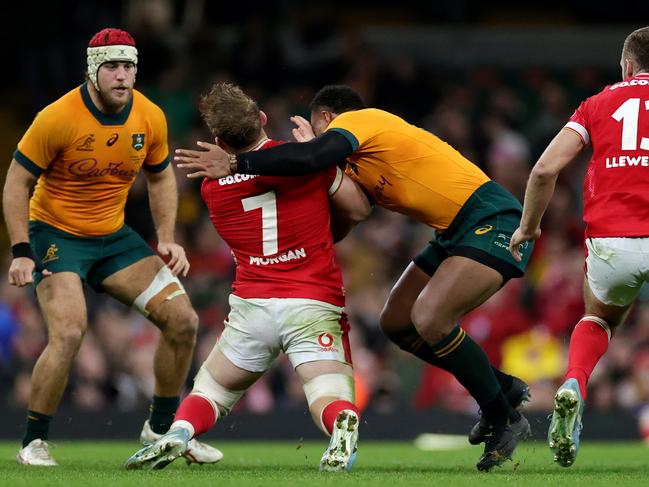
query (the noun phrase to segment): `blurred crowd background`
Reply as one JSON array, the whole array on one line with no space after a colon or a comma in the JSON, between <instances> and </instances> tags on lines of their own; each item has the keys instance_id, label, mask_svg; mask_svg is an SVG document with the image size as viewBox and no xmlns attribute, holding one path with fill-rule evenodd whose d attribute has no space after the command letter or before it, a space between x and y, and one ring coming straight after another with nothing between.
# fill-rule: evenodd
<instances>
[{"instance_id":1,"label":"blurred crowd background","mask_svg":"<svg viewBox=\"0 0 649 487\"><path fill-rule=\"evenodd\" d=\"M38 110L83 81L87 40L105 25L126 28L135 36L140 55L136 87L162 107L169 122L170 148L194 148L195 141L209 139L196 110L197 99L214 81L227 80L240 84L269 116L268 135L290 141L291 114L308 115L308 104L315 91L327 83L347 83L361 92L368 105L390 110L447 141L521 199L531 165L581 101L620 77L619 54L625 34L638 27L634 19L581 2L554 8L552 2L520 9L514 2L435 2L424 8L417 2L334 2L325 7L286 1L227 6L207 1L136 0L108 2L44 2L26 32L24 21L0 33L4 46L11 46L19 56L4 59L10 76L0 77L0 144L4 174L16 144ZM493 363L531 383L533 409L550 412L553 394L563 375L570 331L582 314L583 230L581 219L581 185L589 153L562 173L526 277L509 282L503 290L463 320L462 325L485 349ZM363 407L384 413L404 408L440 408L475 413L475 403L452 377L395 348L379 331L378 317L389 290L407 264L431 237L430 229L399 215L378 209L336 248L344 271L359 401ZM143 410L153 390L152 357L158 333L148 321L119 304L89 290L89 327L70 378L63 403L85 410ZM235 267L228 248L213 230L200 197L199 184L177 173L180 196L177 237L186 249L193 268L184 283L202 320L193 370L205 359L222 329ZM629 410L646 419L649 396L649 294L642 295L624 327L617 333L591 381L588 407L604 411ZM31 289L15 289L0 278L0 408L25 409L29 397L31 368L46 342L46 328ZM260 413L305 405L302 390L287 360L281 358L271 372L254 385L237 408ZM143 178L133 187L127 208L127 222L156 246ZM590 38L611 41L597 53L571 45L572 33L590 31L592 22L604 31L591 31ZM556 34L567 42L549 62L533 61L544 53L545 46L557 47ZM7 237L2 233L2 275L11 261ZM11 5L8 14L19 16L20 6ZM493 44L483 43L478 33L484 32ZM532 48L520 44L526 39L534 44Z\"/></svg>"}]
</instances>

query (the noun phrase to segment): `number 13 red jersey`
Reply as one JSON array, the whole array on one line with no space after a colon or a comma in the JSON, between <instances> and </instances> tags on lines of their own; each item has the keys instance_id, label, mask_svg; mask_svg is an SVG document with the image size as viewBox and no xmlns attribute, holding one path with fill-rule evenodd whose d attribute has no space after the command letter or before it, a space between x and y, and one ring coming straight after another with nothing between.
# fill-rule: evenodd
<instances>
[{"instance_id":1,"label":"number 13 red jersey","mask_svg":"<svg viewBox=\"0 0 649 487\"><path fill-rule=\"evenodd\" d=\"M344 307L344 299L341 273L336 258L330 228L329 195L334 193L340 184L342 173L339 168L333 167L322 172L298 177L274 177L237 174L214 180L204 179L201 192L214 227L231 249L237 265L232 293L242 298L301 298L314 299ZM256 149L264 149L281 144L281 142L267 140Z\"/></svg>"},{"instance_id":2,"label":"number 13 red jersey","mask_svg":"<svg viewBox=\"0 0 649 487\"><path fill-rule=\"evenodd\" d=\"M586 235L590 237L626 237L649 236L649 73L641 73L634 77L606 87L602 92L584 101L571 118L566 127L575 130L581 137L585 144L592 143L593 153L584 182L584 220L586 224Z\"/></svg>"}]
</instances>

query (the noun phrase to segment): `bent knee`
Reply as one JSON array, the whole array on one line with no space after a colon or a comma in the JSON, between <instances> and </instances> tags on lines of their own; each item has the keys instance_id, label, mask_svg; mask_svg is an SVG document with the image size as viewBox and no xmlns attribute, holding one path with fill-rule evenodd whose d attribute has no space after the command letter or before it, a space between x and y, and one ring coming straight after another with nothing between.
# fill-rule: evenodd
<instances>
[{"instance_id":1,"label":"bent knee","mask_svg":"<svg viewBox=\"0 0 649 487\"><path fill-rule=\"evenodd\" d=\"M58 353L65 354L76 353L80 346L85 334L85 325L73 322L68 322L57 325L55 331L51 326L49 332L48 345L54 347Z\"/></svg>"},{"instance_id":2,"label":"bent knee","mask_svg":"<svg viewBox=\"0 0 649 487\"><path fill-rule=\"evenodd\" d=\"M414 327L421 336L429 343L435 343L446 337L456 326L458 318L444 311L440 306L436 306L435 303L423 303L418 300L413 307L410 316Z\"/></svg>"},{"instance_id":3,"label":"bent knee","mask_svg":"<svg viewBox=\"0 0 649 487\"><path fill-rule=\"evenodd\" d=\"M189 306L184 307L172 310L164 315L160 320L155 320L156 324L160 327L166 339L176 342L193 344L195 340L197 332L199 320L198 316L194 309Z\"/></svg>"}]
</instances>

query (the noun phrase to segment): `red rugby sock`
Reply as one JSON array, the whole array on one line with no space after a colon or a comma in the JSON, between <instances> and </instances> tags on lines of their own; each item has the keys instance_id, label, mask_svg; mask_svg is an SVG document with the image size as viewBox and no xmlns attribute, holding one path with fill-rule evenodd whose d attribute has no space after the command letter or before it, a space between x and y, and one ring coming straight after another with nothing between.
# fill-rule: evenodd
<instances>
[{"instance_id":1,"label":"red rugby sock","mask_svg":"<svg viewBox=\"0 0 649 487\"><path fill-rule=\"evenodd\" d=\"M322 423L330 435L333 430L334 423L339 412L343 410L350 410L354 411L360 420L361 415L359 410L352 402L341 400L337 400L328 404L323 410L321 415Z\"/></svg>"},{"instance_id":2,"label":"red rugby sock","mask_svg":"<svg viewBox=\"0 0 649 487\"><path fill-rule=\"evenodd\" d=\"M609 335L604 326L608 327L604 321L598 318L590 316L586 316L576 325L571 335L568 358L568 365L565 379L573 378L578 381L582 398L585 400L587 394L586 387L590 376L594 368L602 356L607 350L609 342Z\"/></svg>"},{"instance_id":3,"label":"red rugby sock","mask_svg":"<svg viewBox=\"0 0 649 487\"><path fill-rule=\"evenodd\" d=\"M194 429L194 436L197 436L211 429L217 420L217 415L213 405L210 401L201 395L193 394L189 394L181 403L176 413L174 422L181 421L185 421L191 424Z\"/></svg>"}]
</instances>

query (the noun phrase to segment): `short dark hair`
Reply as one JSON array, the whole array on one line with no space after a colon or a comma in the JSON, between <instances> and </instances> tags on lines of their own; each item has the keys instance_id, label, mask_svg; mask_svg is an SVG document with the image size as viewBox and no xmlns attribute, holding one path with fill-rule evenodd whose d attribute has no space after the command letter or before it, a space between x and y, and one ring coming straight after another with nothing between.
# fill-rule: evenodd
<instances>
[{"instance_id":1,"label":"short dark hair","mask_svg":"<svg viewBox=\"0 0 649 487\"><path fill-rule=\"evenodd\" d=\"M639 69L649 69L649 27L645 27L636 30L629 34L625 40L623 48L623 55L632 58L638 65Z\"/></svg>"},{"instance_id":2,"label":"short dark hair","mask_svg":"<svg viewBox=\"0 0 649 487\"><path fill-rule=\"evenodd\" d=\"M260 111L255 101L247 95L237 86L229 83L221 82L213 85L208 93L202 96L199 103L199 110L205 122L213 135L235 150L240 150L248 147L259 138L262 128L260 120Z\"/></svg>"},{"instance_id":3,"label":"short dark hair","mask_svg":"<svg viewBox=\"0 0 649 487\"><path fill-rule=\"evenodd\" d=\"M327 85L317 92L310 104L310 109L312 112L324 109L333 113L338 114L365 108L362 98L357 92L350 87L345 85Z\"/></svg>"}]
</instances>

